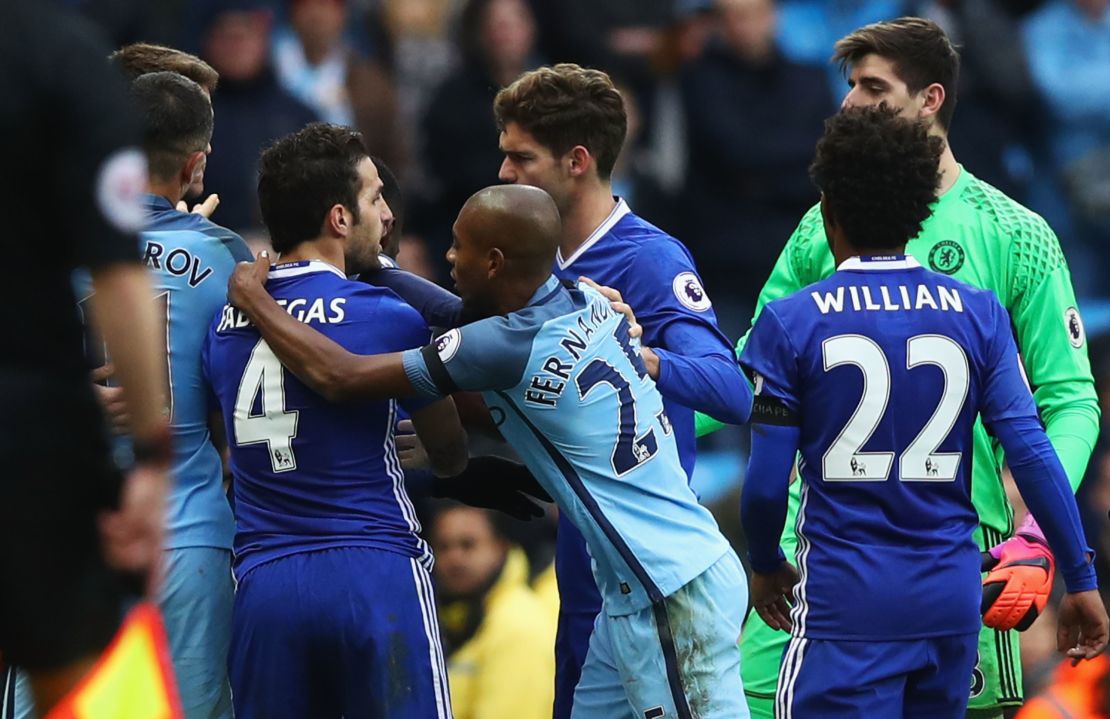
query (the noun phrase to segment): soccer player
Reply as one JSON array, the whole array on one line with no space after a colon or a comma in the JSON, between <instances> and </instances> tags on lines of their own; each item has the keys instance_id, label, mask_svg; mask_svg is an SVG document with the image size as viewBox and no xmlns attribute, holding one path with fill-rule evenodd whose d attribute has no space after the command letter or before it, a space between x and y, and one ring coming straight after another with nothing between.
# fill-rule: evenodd
<instances>
[{"instance_id":1,"label":"soccer player","mask_svg":"<svg viewBox=\"0 0 1110 719\"><path fill-rule=\"evenodd\" d=\"M405 490L392 436L398 403L387 397L335 406L290 375L245 316L226 306L210 328L204 351L204 369L221 410L231 450L236 515L235 574L237 579L229 666L236 715L239 719L411 717L415 719L445 719L451 715L429 573L431 557ZM357 132L318 122L276 142L260 158L259 195L263 217L282 260L269 275L268 286L285 308L279 310L295 324L307 323L355 352L394 352L427 344L431 334L420 316L391 293L346 278L377 263L382 224L391 217L381 195L382 184ZM466 464L465 440L452 400L412 400L405 403L438 475L456 475Z\"/></svg>"},{"instance_id":2,"label":"soccer player","mask_svg":"<svg viewBox=\"0 0 1110 719\"><path fill-rule=\"evenodd\" d=\"M197 83L210 98L218 86L219 74L208 63L196 56L173 48L144 42L139 42L122 47L111 54L108 59L121 69L126 76L133 80L143 74L168 71L178 73ZM212 194L194 207L193 211L207 218L211 217L219 203L219 196ZM203 175L190 186L186 199L199 198L203 191ZM177 209L188 210L185 199L176 204ZM212 149L210 145L206 151L211 155Z\"/></svg>"},{"instance_id":3,"label":"soccer player","mask_svg":"<svg viewBox=\"0 0 1110 719\"><path fill-rule=\"evenodd\" d=\"M1063 468L1042 427L1020 366L1008 316L993 294L928 270L903 254L906 242L917 234L936 197L938 161L945 145L918 121L901 118L889 107L848 108L828 121L810 171L821 195L820 213L838 270L829 278L763 307L739 362L756 384L751 457L741 505L753 571L751 603L770 628L792 632L777 683L776 718L892 717L958 719L965 713L979 630L980 553L972 537L979 521L971 499L972 426L978 416L1002 446L1016 482L1058 555L1068 592L1061 606L1057 647L1075 659L1096 657L1106 647L1109 628L1074 499ZM787 562L778 544L786 520L789 476L799 449L802 502L797 517L796 568Z\"/></svg>"},{"instance_id":4,"label":"soccer player","mask_svg":"<svg viewBox=\"0 0 1110 719\"><path fill-rule=\"evenodd\" d=\"M527 72L497 94L493 107L505 159L498 174L502 181L538 186L551 194L562 217L562 232L553 267L557 278L575 280L582 275L620 292L626 302L636 308L642 328L647 368L661 395L675 434L682 467L688 476L693 472L695 458L694 409L736 424L747 421L751 394L734 362L690 253L679 241L634 214L624 200L612 196L611 173L625 138L627 121L623 100L606 73L569 63ZM591 570L584 540L568 517L560 515L556 567L561 599L556 649L556 680L555 719L566 719L601 601Z\"/></svg>"},{"instance_id":5,"label":"soccer player","mask_svg":"<svg viewBox=\"0 0 1110 719\"><path fill-rule=\"evenodd\" d=\"M455 240L448 255L456 285L470 315L482 319L446 333L425 348L376 356L356 356L291 318L264 292L265 261L239 267L232 279L228 297L255 324L282 363L305 382L328 396L369 399L396 396L440 397L458 391L480 391L505 438L587 539L605 606L594 628L572 711L576 719L621 717L746 718L736 644L747 591L739 562L708 511L697 503L681 464L674 429L623 318L602 295L589 288L563 285L550 271L561 233L558 211L548 194L535 187L498 186L476 193L462 209L454 227Z\"/></svg>"},{"instance_id":6,"label":"soccer player","mask_svg":"<svg viewBox=\"0 0 1110 719\"><path fill-rule=\"evenodd\" d=\"M211 319L226 301L226 282L237 261L254 259L241 237L197 214L175 209L192 186L202 183L214 123L210 99L198 84L173 71L144 74L132 82L131 92L145 119L144 149L150 167L150 181L144 202L148 220L139 242L155 288L155 304L165 324L170 417L175 447L163 568L165 577L160 596L184 710L189 717L231 717L232 707L226 670L234 589L231 574L231 552L235 524L223 488L223 464L209 432L208 398L201 365L201 350Z\"/></svg>"},{"instance_id":7,"label":"soccer player","mask_svg":"<svg viewBox=\"0 0 1110 719\"><path fill-rule=\"evenodd\" d=\"M955 107L959 57L940 27L919 18L905 18L863 27L837 42L835 58L845 66L850 89L843 106L888 104L908 117L924 120L931 134L945 140L934 210L906 251L926 267L994 292L1009 313L1036 404L1073 488L1080 482L1098 432L1099 411L1090 370L1082 324L1065 259L1055 236L1044 220L980 180L957 163L946 140ZM1052 555L1032 524L1022 525L1014 538L1013 514L1000 479L1001 456L980 423L974 430L972 499L981 523L974 536L982 549L1031 561L1012 565L1014 590L1027 586L1020 620L1035 595L1042 606L1052 582L1044 570ZM969 717L1001 717L1003 708L1020 705L1022 684L1017 633L986 626L981 632L977 663L968 682L970 689ZM803 217L761 293L756 316L767 303L829 276L835 268L818 205ZM750 618L742 638L744 682L754 717L769 717L786 636L772 631L757 617ZM794 518L800 504L800 485L791 487L790 514L781 547L789 557L795 550ZM701 417L698 431L709 431L716 423ZM988 604L987 619L1002 628L1016 625L995 620ZM740 339L736 353L741 354L747 339Z\"/></svg>"},{"instance_id":8,"label":"soccer player","mask_svg":"<svg viewBox=\"0 0 1110 719\"><path fill-rule=\"evenodd\" d=\"M104 62L106 51L94 30L51 3L12 3L0 5L0 80L5 98L3 148L12 169L0 181L0 200L6 221L4 250L11 268L0 288L0 319L9 337L0 360L0 450L3 472L0 489L0 655L27 669L38 705L49 709L68 698L97 696L102 710L129 717L127 697L96 692L122 675L130 681L131 697L152 698L147 711L161 704L170 717L170 692L142 681L149 666L116 653L114 662L96 663L117 632L132 586L121 571L144 584L158 562L164 524L162 511L170 452L169 426L162 412L164 394L159 379L159 341L148 279L138 260L134 234L143 223L139 197L146 173L138 142L140 131L121 80ZM116 371L132 402L128 426L135 438L136 464L125 478L111 460L105 430L81 356L81 332L69 276L76 266L88 267L97 290L98 328L116 357ZM161 692L158 696L143 694L147 687Z\"/></svg>"}]
</instances>

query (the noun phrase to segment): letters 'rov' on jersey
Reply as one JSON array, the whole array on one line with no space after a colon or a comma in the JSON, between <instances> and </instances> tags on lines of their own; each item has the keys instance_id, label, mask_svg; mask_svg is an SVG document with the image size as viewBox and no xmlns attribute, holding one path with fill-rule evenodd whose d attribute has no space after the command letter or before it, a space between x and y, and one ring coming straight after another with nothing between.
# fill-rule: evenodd
<instances>
[{"instance_id":1,"label":"letters 'rov' on jersey","mask_svg":"<svg viewBox=\"0 0 1110 719\"><path fill-rule=\"evenodd\" d=\"M360 546L383 549L424 560L430 568L431 553L417 534L420 526L403 484L403 472L395 452L394 431L397 401L330 404L285 369L246 317L227 304L212 324L204 349L204 369L223 415L231 451L236 516L235 565L239 578L256 565L291 554L328 548ZM349 280L337 269L320 261L279 264L271 270L266 290L296 319L302 321L354 353L369 354L400 351L425 344L431 334L419 315L390 291ZM428 404L424 400L404 402L409 411Z\"/></svg>"},{"instance_id":2,"label":"letters 'rov' on jersey","mask_svg":"<svg viewBox=\"0 0 1110 719\"><path fill-rule=\"evenodd\" d=\"M404 353L405 370L419 394L435 398L459 389L481 391L500 429L536 477L585 536L594 561L594 573L610 616L635 612L672 593L703 572L729 549L711 514L697 502L680 463L673 432L659 396L628 333L628 325L603 296L584 286L570 290L553 276L538 289L527 307L504 316L491 317L446 333L424 349Z\"/></svg>"},{"instance_id":3,"label":"letters 'rov' on jersey","mask_svg":"<svg viewBox=\"0 0 1110 719\"><path fill-rule=\"evenodd\" d=\"M994 421L1021 416L1036 417L1036 409L1021 371L1007 314L992 293L924 269L910 257L850 259L831 277L764 308L740 360L755 382L757 395L775 398L800 417L802 499L796 522L798 541L795 559L801 577L792 614L796 635L819 639L907 639L979 632L980 554L972 536L979 519L971 503L972 427L979 413L988 429ZM883 612L873 611L880 596Z\"/></svg>"}]
</instances>

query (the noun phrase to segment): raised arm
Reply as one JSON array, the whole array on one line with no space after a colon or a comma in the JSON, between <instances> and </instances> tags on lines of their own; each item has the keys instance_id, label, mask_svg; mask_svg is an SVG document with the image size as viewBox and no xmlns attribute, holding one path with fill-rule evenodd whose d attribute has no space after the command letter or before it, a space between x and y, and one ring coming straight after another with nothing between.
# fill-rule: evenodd
<instances>
[{"instance_id":1,"label":"raised arm","mask_svg":"<svg viewBox=\"0 0 1110 719\"><path fill-rule=\"evenodd\" d=\"M253 263L240 262L231 276L228 289L229 302L245 314L257 328L283 365L308 386L329 401L378 400L411 396L415 393L405 373L400 353L376 355L355 355L311 327L292 318L267 292L264 285L270 265L268 254L262 253Z\"/></svg>"}]
</instances>

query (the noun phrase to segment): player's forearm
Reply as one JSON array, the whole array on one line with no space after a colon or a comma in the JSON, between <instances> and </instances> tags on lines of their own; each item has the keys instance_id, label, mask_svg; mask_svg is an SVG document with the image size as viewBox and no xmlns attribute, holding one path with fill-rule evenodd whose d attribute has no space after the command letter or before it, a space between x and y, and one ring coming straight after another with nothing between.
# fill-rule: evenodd
<instances>
[{"instance_id":1,"label":"player's forearm","mask_svg":"<svg viewBox=\"0 0 1110 719\"><path fill-rule=\"evenodd\" d=\"M686 356L660 349L655 349L659 359L660 372L657 385L662 395L685 406L709 413L733 424L744 424L750 416L752 397L751 389L735 361L730 357L717 354L702 356Z\"/></svg>"},{"instance_id":2,"label":"player's forearm","mask_svg":"<svg viewBox=\"0 0 1110 719\"><path fill-rule=\"evenodd\" d=\"M462 299L428 280L403 270L395 268L384 268L375 272L363 274L360 279L374 285L391 289L396 293L408 304L418 311L430 327L453 328L459 326L462 309Z\"/></svg>"},{"instance_id":3,"label":"player's forearm","mask_svg":"<svg viewBox=\"0 0 1110 719\"><path fill-rule=\"evenodd\" d=\"M764 573L773 572L785 558L779 545L787 515L789 491L789 479L800 435L799 427L752 424L751 454L741 496L741 517L748 541L750 560L753 570Z\"/></svg>"},{"instance_id":4,"label":"player's forearm","mask_svg":"<svg viewBox=\"0 0 1110 719\"><path fill-rule=\"evenodd\" d=\"M1096 587L1094 571L1090 561L1076 503L1062 465L1047 437L1034 417L1020 417L994 423L991 429L1002 445L1012 474L1026 504L1037 519L1058 561L1069 592L1085 591Z\"/></svg>"},{"instance_id":5,"label":"player's forearm","mask_svg":"<svg viewBox=\"0 0 1110 719\"><path fill-rule=\"evenodd\" d=\"M1073 492L1077 490L1082 480L1098 437L1100 413L1096 397L1092 396L1073 399L1065 406L1053 409L1042 413L1046 432L1063 466Z\"/></svg>"},{"instance_id":6,"label":"player's forearm","mask_svg":"<svg viewBox=\"0 0 1110 719\"><path fill-rule=\"evenodd\" d=\"M116 375L123 386L131 422L131 431L137 447L149 442L154 450L164 443L168 461L168 419L166 415L167 380L165 358L153 301L153 294L145 268L137 263L120 263L93 271L92 276L95 293L92 299L94 321L112 356Z\"/></svg>"}]
</instances>

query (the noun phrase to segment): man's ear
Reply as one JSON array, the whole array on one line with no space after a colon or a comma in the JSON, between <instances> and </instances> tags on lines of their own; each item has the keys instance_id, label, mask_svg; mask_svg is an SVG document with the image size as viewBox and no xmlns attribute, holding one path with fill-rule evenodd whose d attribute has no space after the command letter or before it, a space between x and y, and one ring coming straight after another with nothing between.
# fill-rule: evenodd
<instances>
[{"instance_id":1,"label":"man's ear","mask_svg":"<svg viewBox=\"0 0 1110 719\"><path fill-rule=\"evenodd\" d=\"M498 248L494 247L489 250L487 256L488 269L487 270L487 276L490 280L496 277L503 271L506 263L506 259L502 251Z\"/></svg>"},{"instance_id":2,"label":"man's ear","mask_svg":"<svg viewBox=\"0 0 1110 719\"><path fill-rule=\"evenodd\" d=\"M922 118L932 118L936 116L945 102L946 94L944 87L939 83L932 83L921 92L924 99L924 103L920 113Z\"/></svg>"},{"instance_id":3,"label":"man's ear","mask_svg":"<svg viewBox=\"0 0 1110 719\"><path fill-rule=\"evenodd\" d=\"M349 210L342 204L337 203L331 207L325 217L323 225L324 236L333 236L346 238L350 233L351 228L353 224L353 217Z\"/></svg>"},{"instance_id":4,"label":"man's ear","mask_svg":"<svg viewBox=\"0 0 1110 719\"><path fill-rule=\"evenodd\" d=\"M202 150L191 153L188 157L182 169L180 178L183 184L188 186L203 181L205 171L207 162L207 153Z\"/></svg>"},{"instance_id":5,"label":"man's ear","mask_svg":"<svg viewBox=\"0 0 1110 719\"><path fill-rule=\"evenodd\" d=\"M567 153L566 158L567 166L570 176L575 177L580 177L585 175L594 165L594 159L588 149L581 145L576 145Z\"/></svg>"}]
</instances>

